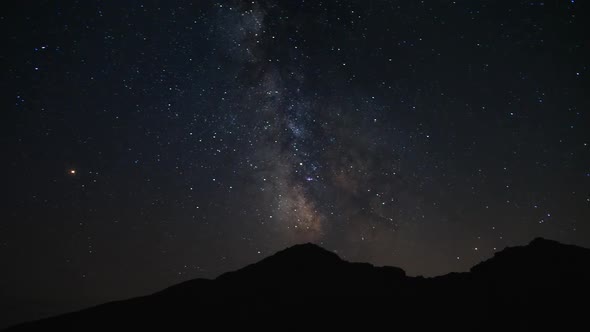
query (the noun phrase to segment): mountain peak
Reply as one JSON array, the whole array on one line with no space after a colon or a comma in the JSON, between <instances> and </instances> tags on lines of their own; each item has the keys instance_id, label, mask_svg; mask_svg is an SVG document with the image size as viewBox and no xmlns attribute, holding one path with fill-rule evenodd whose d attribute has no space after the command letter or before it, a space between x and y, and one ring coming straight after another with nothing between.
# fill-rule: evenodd
<instances>
[{"instance_id":1,"label":"mountain peak","mask_svg":"<svg viewBox=\"0 0 590 332\"><path fill-rule=\"evenodd\" d=\"M471 271L477 273L500 273L508 277L515 278L518 274L527 275L559 273L560 269L585 267L590 257L590 250L582 247L560 243L556 241L543 238L537 237L528 244L523 246L508 247L499 252L495 253L493 257L472 267ZM549 265L553 269L547 269Z\"/></svg>"},{"instance_id":2,"label":"mountain peak","mask_svg":"<svg viewBox=\"0 0 590 332\"><path fill-rule=\"evenodd\" d=\"M294 245L278 252L273 255L268 257L259 263L267 262L272 263L306 265L326 264L343 262L338 255L315 244L311 243L303 243Z\"/></svg>"},{"instance_id":3,"label":"mountain peak","mask_svg":"<svg viewBox=\"0 0 590 332\"><path fill-rule=\"evenodd\" d=\"M226 273L216 278L220 280L229 280L238 277L245 279L250 278L247 276L254 276L257 278L275 278L280 275L283 278L292 278L295 276L300 279L302 275L307 275L311 278L328 271L334 271L335 268L345 262L337 255L313 243L303 243L294 245L278 252L258 262L237 271Z\"/></svg>"},{"instance_id":4,"label":"mountain peak","mask_svg":"<svg viewBox=\"0 0 590 332\"><path fill-rule=\"evenodd\" d=\"M292 255L300 255L311 256L322 255L327 257L338 258L336 254L316 244L309 242L305 243L297 244L282 250L276 253L275 255L283 255L287 254Z\"/></svg>"},{"instance_id":5,"label":"mountain peak","mask_svg":"<svg viewBox=\"0 0 590 332\"><path fill-rule=\"evenodd\" d=\"M552 246L559 245L563 246L563 244L559 242L541 237L537 237L530 242L528 246L531 246L535 247L540 246Z\"/></svg>"}]
</instances>

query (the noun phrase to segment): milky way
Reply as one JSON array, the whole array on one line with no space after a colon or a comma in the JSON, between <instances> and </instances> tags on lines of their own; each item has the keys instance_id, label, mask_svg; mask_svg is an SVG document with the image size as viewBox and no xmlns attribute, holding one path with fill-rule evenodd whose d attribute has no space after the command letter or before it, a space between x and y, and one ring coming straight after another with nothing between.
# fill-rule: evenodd
<instances>
[{"instance_id":1,"label":"milky way","mask_svg":"<svg viewBox=\"0 0 590 332\"><path fill-rule=\"evenodd\" d=\"M307 77L315 75L311 69L309 52L302 46L305 41L299 26L305 17L283 18L279 7L270 3L262 4L254 3L236 7L219 5L218 14L224 31L234 31L228 35L227 52L231 59L243 64L236 76L242 82L229 93L242 98L231 111L256 119L250 128L250 140L258 146L247 161L253 169L254 182L262 180L260 201L269 205L263 210L270 215L265 223L272 230L277 231L285 243L305 241L321 241L330 231L330 220L337 220L352 225L357 238L369 237L368 230L361 231L356 227L381 224L394 230L398 221L389 205L394 204L395 176L400 159L396 151L399 143L365 132L379 127L377 117L388 110L374 101L374 97L362 96L358 106L359 100L324 92L320 96L314 83ZM372 113L375 117L363 123ZM379 180L387 184L379 186ZM351 204L356 208L348 209Z\"/></svg>"}]
</instances>

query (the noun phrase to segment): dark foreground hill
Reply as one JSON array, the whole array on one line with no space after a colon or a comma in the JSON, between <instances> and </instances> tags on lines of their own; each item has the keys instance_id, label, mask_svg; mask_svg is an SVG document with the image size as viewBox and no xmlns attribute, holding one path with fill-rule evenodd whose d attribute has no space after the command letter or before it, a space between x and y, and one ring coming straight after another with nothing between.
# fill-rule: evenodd
<instances>
[{"instance_id":1,"label":"dark foreground hill","mask_svg":"<svg viewBox=\"0 0 590 332\"><path fill-rule=\"evenodd\" d=\"M507 248L490 259L473 267L470 272L456 273L434 278L407 277L402 269L391 267L377 267L364 263L352 263L341 260L338 256L312 244L297 245L240 270L224 274L214 280L197 279L180 284L148 296L110 303L80 311L13 327L8 331L92 331L125 330L271 330L276 331L293 330L346 329L373 330L378 328L388 330L452 330L473 331L571 330L588 325L587 315L590 308L590 250L537 238L527 246Z\"/></svg>"}]
</instances>

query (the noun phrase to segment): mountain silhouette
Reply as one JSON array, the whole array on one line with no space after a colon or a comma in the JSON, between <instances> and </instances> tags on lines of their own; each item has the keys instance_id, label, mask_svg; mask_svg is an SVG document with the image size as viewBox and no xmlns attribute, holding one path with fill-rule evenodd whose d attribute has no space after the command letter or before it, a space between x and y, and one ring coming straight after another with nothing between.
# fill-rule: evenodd
<instances>
[{"instance_id":1,"label":"mountain silhouette","mask_svg":"<svg viewBox=\"0 0 590 332\"><path fill-rule=\"evenodd\" d=\"M366 263L353 263L342 260L335 254L313 244L304 244L293 246L237 271L226 273L213 280L197 279L185 282L148 296L110 303L72 313L15 326L6 331L92 331L115 330L196 330L205 329L226 330L280 330L357 329L361 330L386 329L485 331L571 330L578 326L586 325L586 314L590 292L590 249L573 246L539 238L522 247L509 247L464 273L453 273L434 278L408 277L403 270L395 267L375 267Z\"/></svg>"}]
</instances>

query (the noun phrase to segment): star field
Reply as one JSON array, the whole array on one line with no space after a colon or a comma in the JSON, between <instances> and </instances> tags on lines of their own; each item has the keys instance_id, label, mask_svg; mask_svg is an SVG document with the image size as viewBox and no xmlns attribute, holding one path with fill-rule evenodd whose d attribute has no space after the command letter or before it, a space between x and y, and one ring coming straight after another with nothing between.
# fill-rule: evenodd
<instances>
[{"instance_id":1,"label":"star field","mask_svg":"<svg viewBox=\"0 0 590 332\"><path fill-rule=\"evenodd\" d=\"M349 260L402 267L411 275L431 276L467 269L505 247L523 244L538 236L590 247L590 157L588 77L590 7L582 1L426 1L252 1L130 1L122 3L91 1L43 2L33 6L14 3L0 14L3 34L4 160L2 164L4 204L0 233L0 259L3 263L0 294L23 301L64 305L72 308L151 292L187 279L216 276L258 260L294 243L315 242Z\"/></svg>"}]
</instances>

